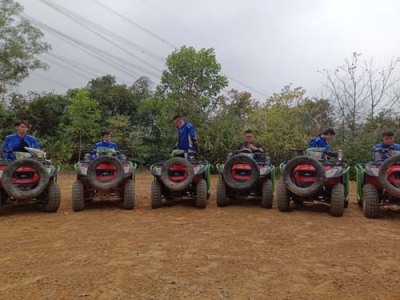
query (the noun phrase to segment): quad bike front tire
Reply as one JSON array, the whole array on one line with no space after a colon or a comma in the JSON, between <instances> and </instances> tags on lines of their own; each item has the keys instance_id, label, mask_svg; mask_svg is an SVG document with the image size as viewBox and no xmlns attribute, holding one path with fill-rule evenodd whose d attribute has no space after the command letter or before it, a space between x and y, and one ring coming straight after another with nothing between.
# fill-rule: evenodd
<instances>
[{"instance_id":1,"label":"quad bike front tire","mask_svg":"<svg viewBox=\"0 0 400 300\"><path fill-rule=\"evenodd\" d=\"M378 179L383 188L392 196L398 198L400 198L400 188L397 187L393 185L392 184L389 180L387 176L387 172L388 168L392 165L400 162L400 155L396 155L391 157L384 161L379 170L378 177Z\"/></svg>"},{"instance_id":2,"label":"quad bike front tire","mask_svg":"<svg viewBox=\"0 0 400 300\"><path fill-rule=\"evenodd\" d=\"M192 181L194 176L194 172L192 164L186 159L181 157L173 157L164 162L164 163L162 167L161 174L161 178L163 183L169 190L174 191L181 191L187 188ZM187 176L183 181L179 182L175 182L170 180L169 176L169 172L170 168L174 165L182 165L186 167Z\"/></svg>"},{"instance_id":3,"label":"quad bike front tire","mask_svg":"<svg viewBox=\"0 0 400 300\"><path fill-rule=\"evenodd\" d=\"M284 179L288 189L295 195L302 197L306 197L314 195L319 189L323 186L325 178L325 172L321 163L317 160L309 156L304 155L302 156L298 156L293 158L285 165L284 170ZM292 174L297 165L311 165L315 168L316 172L316 180L311 186L304 188L300 187L293 181Z\"/></svg>"},{"instance_id":4,"label":"quad bike front tire","mask_svg":"<svg viewBox=\"0 0 400 300\"><path fill-rule=\"evenodd\" d=\"M162 201L161 186L158 180L156 179L155 178L152 182L151 189L151 208L154 209L160 208L162 205Z\"/></svg>"},{"instance_id":5,"label":"quad bike front tire","mask_svg":"<svg viewBox=\"0 0 400 300\"><path fill-rule=\"evenodd\" d=\"M87 177L90 185L96 189L105 190L117 187L122 181L124 177L124 169L120 160L115 157L111 156L100 156L93 160L90 164L87 171ZM98 166L103 163L106 164L113 164L116 168L117 173L115 178L109 181L104 182L97 180L96 170Z\"/></svg>"},{"instance_id":6,"label":"quad bike front tire","mask_svg":"<svg viewBox=\"0 0 400 300\"><path fill-rule=\"evenodd\" d=\"M277 190L277 201L278 209L282 212L288 212L290 209L290 197L289 192L287 188L286 184L283 178L279 181L279 182Z\"/></svg>"},{"instance_id":7,"label":"quad bike front tire","mask_svg":"<svg viewBox=\"0 0 400 300\"><path fill-rule=\"evenodd\" d=\"M337 183L337 184L333 186L331 193L330 210L332 216L338 217L342 217L344 212L345 204L345 192L344 185L341 183Z\"/></svg>"},{"instance_id":8,"label":"quad bike front tire","mask_svg":"<svg viewBox=\"0 0 400 300\"><path fill-rule=\"evenodd\" d=\"M362 190L362 198L363 210L365 217L370 218L376 218L378 215L380 210L379 201L379 197L378 192L375 186L371 184L365 184Z\"/></svg>"},{"instance_id":9,"label":"quad bike front tire","mask_svg":"<svg viewBox=\"0 0 400 300\"><path fill-rule=\"evenodd\" d=\"M224 181L220 178L219 177L217 184L217 193L216 198L217 206L220 207L224 207L229 205L229 200L227 197L226 185Z\"/></svg>"},{"instance_id":10,"label":"quad bike front tire","mask_svg":"<svg viewBox=\"0 0 400 300\"><path fill-rule=\"evenodd\" d=\"M206 208L207 202L207 184L205 180L206 179L201 179L196 185L196 198L195 196L196 202L196 207L199 208L203 209Z\"/></svg>"},{"instance_id":11,"label":"quad bike front tire","mask_svg":"<svg viewBox=\"0 0 400 300\"><path fill-rule=\"evenodd\" d=\"M47 202L43 207L43 211L46 212L57 212L60 206L61 200L61 193L60 188L57 182L53 181L51 181L48 186L47 195Z\"/></svg>"},{"instance_id":12,"label":"quad bike front tire","mask_svg":"<svg viewBox=\"0 0 400 300\"><path fill-rule=\"evenodd\" d=\"M252 158L248 156L243 154L239 154L231 157L224 165L223 172L223 176L226 184L229 188L237 190L246 190L252 188L253 186L259 178L260 174L260 170L258 165L256 161ZM250 165L251 169L250 178L245 181L239 181L234 179L232 175L232 168L238 164L246 164Z\"/></svg>"},{"instance_id":13,"label":"quad bike front tire","mask_svg":"<svg viewBox=\"0 0 400 300\"><path fill-rule=\"evenodd\" d=\"M84 195L84 186L81 180L77 179L73 184L72 189L72 207L75 212L78 212L84 210L85 206Z\"/></svg>"},{"instance_id":14,"label":"quad bike front tire","mask_svg":"<svg viewBox=\"0 0 400 300\"><path fill-rule=\"evenodd\" d=\"M133 180L132 179L128 179L130 180L127 180L124 187L123 198L123 207L126 209L130 210L134 209L135 205L135 185Z\"/></svg>"},{"instance_id":15,"label":"quad bike front tire","mask_svg":"<svg viewBox=\"0 0 400 300\"><path fill-rule=\"evenodd\" d=\"M269 179L268 179L264 181L262 188L261 202L261 206L264 208L271 209L273 204L273 184L271 180Z\"/></svg>"},{"instance_id":16,"label":"quad bike front tire","mask_svg":"<svg viewBox=\"0 0 400 300\"><path fill-rule=\"evenodd\" d=\"M16 199L20 199L22 200L35 198L42 194L46 188L49 182L50 177L45 167L39 162L35 160L31 159L25 159L21 160L16 160L12 162L7 166L2 175L2 186L8 195L12 196ZM13 174L21 167L30 167L34 169L38 173L40 177L38 184L33 189L29 190L20 190L17 185L12 183Z\"/></svg>"}]
</instances>

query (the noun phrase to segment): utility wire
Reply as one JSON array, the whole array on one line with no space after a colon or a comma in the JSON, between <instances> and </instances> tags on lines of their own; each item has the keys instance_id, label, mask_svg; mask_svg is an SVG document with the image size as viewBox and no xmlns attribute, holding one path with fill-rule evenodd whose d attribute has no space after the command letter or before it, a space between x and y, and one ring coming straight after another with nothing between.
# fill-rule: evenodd
<instances>
[{"instance_id":1,"label":"utility wire","mask_svg":"<svg viewBox=\"0 0 400 300\"><path fill-rule=\"evenodd\" d=\"M149 63L143 59L122 47L117 43L108 38L94 29L90 27L85 24L85 21L82 21L79 16L69 11L65 8L55 4L48 0L36 0L40 2L41 2L55 10L61 14L72 20L89 31L98 36L112 45L141 62L156 71L161 73L161 69L158 68ZM145 71L142 67L138 67L143 71Z\"/></svg>"},{"instance_id":2,"label":"utility wire","mask_svg":"<svg viewBox=\"0 0 400 300\"><path fill-rule=\"evenodd\" d=\"M127 67L136 68L137 66L128 61L124 60L109 53L98 48L92 46L82 41L76 39L53 28L29 16L25 15L25 18L34 24L40 27L44 30L51 33L77 48L83 51L89 55L96 58L101 61L109 65L115 69L131 77L136 77L136 79L142 76ZM152 73L146 72L158 79L160 77Z\"/></svg>"},{"instance_id":3,"label":"utility wire","mask_svg":"<svg viewBox=\"0 0 400 300\"><path fill-rule=\"evenodd\" d=\"M176 46L165 39L161 37L149 30L137 23L126 17L110 7L105 5L99 1L95 0L88 0L109 11L110 11L132 25L138 28L167 45L172 48L177 48Z\"/></svg>"},{"instance_id":4,"label":"utility wire","mask_svg":"<svg viewBox=\"0 0 400 300\"><path fill-rule=\"evenodd\" d=\"M142 5L143 4L151 9L160 15L169 20L172 21L180 27L191 34L196 36L208 43L211 43L198 34L193 32L186 27L181 24L174 19L171 18L164 13L144 1L142 1ZM268 97L265 93L258 90L252 87L240 80L229 75L225 73L223 73L228 79L237 83L246 88L251 90L264 97L268 98ZM98 1L96 0L88 0L91 1Z\"/></svg>"},{"instance_id":5,"label":"utility wire","mask_svg":"<svg viewBox=\"0 0 400 300\"><path fill-rule=\"evenodd\" d=\"M52 79L47 77L48 76L46 76L33 72L34 73L30 73L33 75L48 81L53 83L61 87L63 87L67 89L69 89L71 88L67 86Z\"/></svg>"},{"instance_id":6,"label":"utility wire","mask_svg":"<svg viewBox=\"0 0 400 300\"><path fill-rule=\"evenodd\" d=\"M89 72L93 75L92 76L98 77L102 75L103 74L108 74L105 71L95 68L74 60L72 60L63 56L61 56L51 52L46 52L45 55L48 55L52 57L61 62L70 64L70 65L75 67L82 71ZM125 80L116 76L117 81L125 82Z\"/></svg>"},{"instance_id":7,"label":"utility wire","mask_svg":"<svg viewBox=\"0 0 400 300\"><path fill-rule=\"evenodd\" d=\"M86 71L72 68L64 63L59 62L54 59L50 57L43 57L42 59L46 61L47 63L56 65L74 74L90 80L91 76L96 76L96 74L93 75L93 73Z\"/></svg>"}]
</instances>

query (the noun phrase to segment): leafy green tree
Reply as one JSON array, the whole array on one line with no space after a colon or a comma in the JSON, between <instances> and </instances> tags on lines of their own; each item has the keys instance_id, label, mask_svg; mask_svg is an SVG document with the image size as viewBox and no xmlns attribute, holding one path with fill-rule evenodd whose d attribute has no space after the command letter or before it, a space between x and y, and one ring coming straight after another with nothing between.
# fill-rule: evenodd
<instances>
[{"instance_id":1,"label":"leafy green tree","mask_svg":"<svg viewBox=\"0 0 400 300\"><path fill-rule=\"evenodd\" d=\"M94 99L98 101L102 116L104 121L111 116L123 115L127 115L133 118L136 112L138 102L132 90L128 86L121 84L116 84L116 78L110 75L106 75L92 80L88 83L87 88L90 94L89 93L90 98ZM105 127L108 124L104 124Z\"/></svg>"},{"instance_id":2,"label":"leafy green tree","mask_svg":"<svg viewBox=\"0 0 400 300\"><path fill-rule=\"evenodd\" d=\"M151 80L148 77L142 76L134 82L130 88L132 91L137 101L141 101L150 98L153 94L153 84Z\"/></svg>"},{"instance_id":3,"label":"leafy green tree","mask_svg":"<svg viewBox=\"0 0 400 300\"><path fill-rule=\"evenodd\" d=\"M236 149L238 143L242 137L244 132L248 125L248 119L253 109L257 107L258 104L252 98L251 93L244 91L243 93L233 89L222 99L218 106L218 110L214 112L213 116L208 123L204 124L198 129L199 137L202 146L202 155L209 159L212 162L220 161L226 158L227 151Z\"/></svg>"},{"instance_id":4,"label":"leafy green tree","mask_svg":"<svg viewBox=\"0 0 400 300\"><path fill-rule=\"evenodd\" d=\"M77 148L77 144L79 148L79 153L85 148L91 148L91 147L98 137L100 132L100 120L101 118L99 105L97 101L89 97L89 91L83 89L78 91L71 101L67 108L66 119L64 124L65 134L63 141L67 149L63 148L71 153Z\"/></svg>"},{"instance_id":5,"label":"leafy green tree","mask_svg":"<svg viewBox=\"0 0 400 300\"><path fill-rule=\"evenodd\" d=\"M108 122L109 124L107 128L111 132L113 142L117 143L118 146L122 153L126 155L128 159L132 159L134 156L134 142L132 138L133 133L137 127L132 126L129 120L129 117L124 115L120 115L118 116L114 116L109 118Z\"/></svg>"},{"instance_id":6,"label":"leafy green tree","mask_svg":"<svg viewBox=\"0 0 400 300\"><path fill-rule=\"evenodd\" d=\"M255 132L256 138L265 146L267 151L274 161L281 162L295 153L290 153L290 148L305 148L309 140L314 136L321 133L325 129L334 125L335 116L334 109L327 100L319 99L311 99L305 96L306 90L301 87L297 87L293 88L289 85L284 87L280 93L276 93L268 99L266 105L254 107L248 118L248 126L252 128Z\"/></svg>"},{"instance_id":7,"label":"leafy green tree","mask_svg":"<svg viewBox=\"0 0 400 300\"><path fill-rule=\"evenodd\" d=\"M29 71L46 68L46 65L38 59L38 55L49 50L50 46L46 43L42 41L43 33L37 28L21 17L23 7L12 0L2 0L0 3L0 87L0 93L4 95L7 90L7 86L16 84L20 82L29 75Z\"/></svg>"},{"instance_id":8,"label":"leafy green tree","mask_svg":"<svg viewBox=\"0 0 400 300\"><path fill-rule=\"evenodd\" d=\"M39 136L57 136L59 127L63 120L63 118L67 111L67 107L69 104L70 100L64 96L51 93L46 93L42 94L33 94L32 99L29 103L27 110L27 118L32 126L32 130L35 130Z\"/></svg>"},{"instance_id":9,"label":"leafy green tree","mask_svg":"<svg viewBox=\"0 0 400 300\"><path fill-rule=\"evenodd\" d=\"M134 144L135 154L134 152L135 159L140 163L146 165L151 164L160 159L167 157L177 140L176 131L171 121L173 112L175 107L175 103L173 99L158 97L154 96L154 97L140 101L135 129L132 133L132 139Z\"/></svg>"},{"instance_id":10,"label":"leafy green tree","mask_svg":"<svg viewBox=\"0 0 400 300\"><path fill-rule=\"evenodd\" d=\"M227 86L228 81L225 76L220 74L221 66L217 61L214 49L210 48L197 51L192 47L184 46L169 55L166 61L166 68L163 72L159 89L163 94L176 101L177 111L184 116L196 117L204 117L205 113L210 110L218 103L221 90ZM200 118L200 122L204 120Z\"/></svg>"}]
</instances>

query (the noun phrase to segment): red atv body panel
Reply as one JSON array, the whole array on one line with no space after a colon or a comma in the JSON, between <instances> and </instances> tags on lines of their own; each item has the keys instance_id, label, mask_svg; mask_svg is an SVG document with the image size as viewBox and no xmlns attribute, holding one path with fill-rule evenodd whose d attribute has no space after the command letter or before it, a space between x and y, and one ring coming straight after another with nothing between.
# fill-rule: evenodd
<instances>
[{"instance_id":1,"label":"red atv body panel","mask_svg":"<svg viewBox=\"0 0 400 300\"><path fill-rule=\"evenodd\" d=\"M32 184L38 183L40 177L37 173L36 170L30 167L20 167L14 174L14 178L12 179L12 183L15 184L22 185L27 184L31 185ZM0 166L0 170L3 171L5 170L7 166ZM1 178L0 179L0 188L2 184Z\"/></svg>"},{"instance_id":2,"label":"red atv body panel","mask_svg":"<svg viewBox=\"0 0 400 300\"><path fill-rule=\"evenodd\" d=\"M232 177L233 178L237 180L244 180L242 181L250 180L251 168L252 167L248 164L237 164L233 166L231 171Z\"/></svg>"},{"instance_id":3,"label":"red atv body panel","mask_svg":"<svg viewBox=\"0 0 400 300\"><path fill-rule=\"evenodd\" d=\"M400 186L400 164L394 164L389 167L386 174L390 182L397 186ZM371 184L375 186L378 190L381 190L382 188L377 176L373 176L365 171L364 176L364 184ZM378 165L372 167L374 172L372 173L377 174L378 174L380 166Z\"/></svg>"},{"instance_id":4,"label":"red atv body panel","mask_svg":"<svg viewBox=\"0 0 400 300\"><path fill-rule=\"evenodd\" d=\"M117 169L115 165L113 164L100 163L96 169L96 180L99 181L109 181L114 179L117 175Z\"/></svg>"},{"instance_id":5,"label":"red atv body panel","mask_svg":"<svg viewBox=\"0 0 400 300\"><path fill-rule=\"evenodd\" d=\"M299 165L297 166L296 166L293 172L293 177L296 183L299 185L305 186L310 185L316 181L316 171L313 165ZM336 177L338 178L329 178L325 179L324 184L325 187L333 187L335 184L340 183L341 177ZM323 166L324 171L326 172L333 168L330 166Z\"/></svg>"}]
</instances>

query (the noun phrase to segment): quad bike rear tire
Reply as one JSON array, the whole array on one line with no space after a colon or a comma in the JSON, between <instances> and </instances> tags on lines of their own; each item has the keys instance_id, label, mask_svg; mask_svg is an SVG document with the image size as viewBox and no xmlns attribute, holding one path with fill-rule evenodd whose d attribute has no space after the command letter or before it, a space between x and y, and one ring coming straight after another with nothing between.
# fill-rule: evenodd
<instances>
[{"instance_id":1,"label":"quad bike rear tire","mask_svg":"<svg viewBox=\"0 0 400 300\"><path fill-rule=\"evenodd\" d=\"M158 180L156 179L155 178L152 182L151 187L151 208L154 209L160 208L162 205L162 201L161 186Z\"/></svg>"},{"instance_id":2,"label":"quad bike rear tire","mask_svg":"<svg viewBox=\"0 0 400 300\"><path fill-rule=\"evenodd\" d=\"M293 158L285 165L284 170L284 179L288 189L295 195L302 197L306 197L311 196L317 193L324 184L325 177L325 172L321 163L317 160L309 156L303 155L305 156L298 156ZM310 186L305 188L299 187L293 180L292 173L297 165L311 165L315 167L316 173L316 181Z\"/></svg>"},{"instance_id":3,"label":"quad bike rear tire","mask_svg":"<svg viewBox=\"0 0 400 300\"><path fill-rule=\"evenodd\" d=\"M258 165L256 161L252 158L246 155L242 154L238 154L233 156L225 163L223 171L223 176L226 184L229 188L237 190L246 190L252 188L258 179L260 175L260 170ZM243 181L238 181L233 178L232 173L232 168L238 164L249 164L251 168L251 171L249 180Z\"/></svg>"},{"instance_id":4,"label":"quad bike rear tire","mask_svg":"<svg viewBox=\"0 0 400 300\"><path fill-rule=\"evenodd\" d=\"M31 159L25 159L21 160L16 160L12 162L7 166L2 175L2 185L7 194L17 199L21 199L22 200L35 198L42 194L46 188L49 182L50 177L45 167L38 161ZM17 185L12 184L12 180L13 174L21 167L30 167L34 169L39 174L40 178L38 183L34 189L28 190L20 190Z\"/></svg>"},{"instance_id":5,"label":"quad bike rear tire","mask_svg":"<svg viewBox=\"0 0 400 300\"><path fill-rule=\"evenodd\" d=\"M78 212L84 210L85 206L84 195L84 186L81 180L77 179L73 184L72 189L72 207L75 212Z\"/></svg>"},{"instance_id":6,"label":"quad bike rear tire","mask_svg":"<svg viewBox=\"0 0 400 300\"><path fill-rule=\"evenodd\" d=\"M90 164L87 171L87 177L90 185L96 189L105 190L117 187L122 181L124 177L124 169L120 160L115 157L111 156L100 156L93 160ZM117 173L115 178L111 180L106 182L98 181L96 178L96 170L98 166L103 163L106 164L113 164L116 168Z\"/></svg>"},{"instance_id":7,"label":"quad bike rear tire","mask_svg":"<svg viewBox=\"0 0 400 300\"><path fill-rule=\"evenodd\" d=\"M277 190L277 201L278 209L282 212L288 212L290 209L290 198L289 191L283 178L283 176L279 182Z\"/></svg>"},{"instance_id":8,"label":"quad bike rear tire","mask_svg":"<svg viewBox=\"0 0 400 300\"><path fill-rule=\"evenodd\" d=\"M203 209L206 208L207 202L207 184L205 180L203 179L201 179L196 185L196 195L195 199L196 203L196 207L199 208Z\"/></svg>"},{"instance_id":9,"label":"quad bike rear tire","mask_svg":"<svg viewBox=\"0 0 400 300\"><path fill-rule=\"evenodd\" d=\"M265 180L262 187L261 202L261 206L264 208L271 209L273 204L273 184L271 180L270 179L266 179L268 180Z\"/></svg>"},{"instance_id":10,"label":"quad bike rear tire","mask_svg":"<svg viewBox=\"0 0 400 300\"><path fill-rule=\"evenodd\" d=\"M362 198L363 210L365 217L370 218L376 218L378 215L380 210L379 201L379 197L378 192L375 186L371 184L365 184L362 190Z\"/></svg>"},{"instance_id":11,"label":"quad bike rear tire","mask_svg":"<svg viewBox=\"0 0 400 300\"><path fill-rule=\"evenodd\" d=\"M345 192L344 185L341 183L337 183L337 184L333 186L331 193L330 210L332 216L338 217L342 217L344 212L345 204Z\"/></svg>"},{"instance_id":12,"label":"quad bike rear tire","mask_svg":"<svg viewBox=\"0 0 400 300\"><path fill-rule=\"evenodd\" d=\"M60 206L61 200L61 193L60 188L57 182L53 181L51 181L48 186L47 195L47 202L43 207L43 211L46 212L57 212Z\"/></svg>"},{"instance_id":13,"label":"quad bike rear tire","mask_svg":"<svg viewBox=\"0 0 400 300\"><path fill-rule=\"evenodd\" d=\"M192 181L194 176L194 172L193 167L190 162L186 159L181 157L173 157L164 162L164 163L162 167L161 174L161 178L163 183L169 190L174 191L181 191L187 188ZM187 175L188 175L183 181L179 182L175 182L169 179L169 169L174 165L182 165L186 167Z\"/></svg>"},{"instance_id":14,"label":"quad bike rear tire","mask_svg":"<svg viewBox=\"0 0 400 300\"><path fill-rule=\"evenodd\" d=\"M383 188L392 196L398 198L400 198L400 188L396 187L392 185L387 176L387 172L388 168L392 165L400 162L400 155L396 155L391 157L384 161L379 170L378 177L378 179Z\"/></svg>"},{"instance_id":15,"label":"quad bike rear tire","mask_svg":"<svg viewBox=\"0 0 400 300\"><path fill-rule=\"evenodd\" d=\"M217 206L220 207L224 207L229 205L229 199L227 198L226 185L224 181L220 178L219 177L217 184L217 194L216 198Z\"/></svg>"},{"instance_id":16,"label":"quad bike rear tire","mask_svg":"<svg viewBox=\"0 0 400 300\"><path fill-rule=\"evenodd\" d=\"M123 207L126 209L130 210L134 209L135 205L135 185L133 180L132 179L128 179L130 180L127 180L124 187L123 198Z\"/></svg>"}]
</instances>

